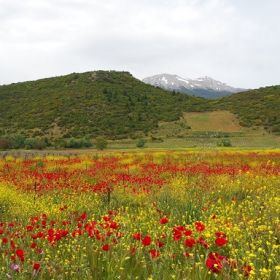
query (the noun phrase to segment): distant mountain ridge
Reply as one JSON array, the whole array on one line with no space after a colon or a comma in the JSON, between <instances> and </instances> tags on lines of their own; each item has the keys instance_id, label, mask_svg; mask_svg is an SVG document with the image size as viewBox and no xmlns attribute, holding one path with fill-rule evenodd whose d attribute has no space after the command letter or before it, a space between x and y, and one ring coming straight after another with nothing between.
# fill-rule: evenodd
<instances>
[{"instance_id":1,"label":"distant mountain ridge","mask_svg":"<svg viewBox=\"0 0 280 280\"><path fill-rule=\"evenodd\" d=\"M246 89L236 88L230 86L224 83L207 76L196 78L198 79L183 78L177 75L167 74L159 74L150 77L144 78L143 81L144 83L148 84L162 88L166 90L173 91L190 94L196 96L212 99L218 98L231 95L237 93L246 91Z\"/></svg>"}]
</instances>

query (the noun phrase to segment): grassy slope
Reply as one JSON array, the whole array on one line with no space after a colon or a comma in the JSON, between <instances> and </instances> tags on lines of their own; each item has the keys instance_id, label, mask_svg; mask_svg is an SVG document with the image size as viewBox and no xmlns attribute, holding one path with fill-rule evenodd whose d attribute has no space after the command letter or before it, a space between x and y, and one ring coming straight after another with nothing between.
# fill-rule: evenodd
<instances>
[{"instance_id":1,"label":"grassy slope","mask_svg":"<svg viewBox=\"0 0 280 280\"><path fill-rule=\"evenodd\" d=\"M185 113L183 117L187 120L186 121L191 127L193 131L213 131L234 132L239 132L243 129L242 128L239 124L237 117L233 114L227 111L214 111L212 112L193 112Z\"/></svg>"}]
</instances>

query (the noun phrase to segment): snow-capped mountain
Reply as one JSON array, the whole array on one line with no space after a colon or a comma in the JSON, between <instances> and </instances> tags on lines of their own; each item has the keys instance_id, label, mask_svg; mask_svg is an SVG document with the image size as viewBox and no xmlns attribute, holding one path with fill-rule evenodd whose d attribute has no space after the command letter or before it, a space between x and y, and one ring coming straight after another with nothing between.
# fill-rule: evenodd
<instances>
[{"instance_id":1,"label":"snow-capped mountain","mask_svg":"<svg viewBox=\"0 0 280 280\"><path fill-rule=\"evenodd\" d=\"M183 78L177 75L165 74L161 74L145 78L143 82L151 85L160 87L167 90L185 93L188 93L192 95L208 98L217 98L230 95L234 93L242 92L247 90L246 89L236 88L230 86L226 84L206 76L195 79Z\"/></svg>"}]
</instances>

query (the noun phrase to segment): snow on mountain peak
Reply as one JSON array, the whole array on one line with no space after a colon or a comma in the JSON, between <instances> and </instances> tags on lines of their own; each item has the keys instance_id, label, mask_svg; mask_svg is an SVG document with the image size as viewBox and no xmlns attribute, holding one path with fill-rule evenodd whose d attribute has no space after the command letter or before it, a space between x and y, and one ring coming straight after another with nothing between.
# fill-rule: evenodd
<instances>
[{"instance_id":1,"label":"snow on mountain peak","mask_svg":"<svg viewBox=\"0 0 280 280\"><path fill-rule=\"evenodd\" d=\"M231 87L226 84L216 80L208 76L203 76L196 79L183 78L177 75L167 74L161 74L153 76L142 79L145 83L160 87L167 90L174 90L180 92L188 93L188 92L196 95L205 97L206 96L210 98L214 98L223 96L228 95L239 92L244 91L244 89L240 89Z\"/></svg>"}]
</instances>

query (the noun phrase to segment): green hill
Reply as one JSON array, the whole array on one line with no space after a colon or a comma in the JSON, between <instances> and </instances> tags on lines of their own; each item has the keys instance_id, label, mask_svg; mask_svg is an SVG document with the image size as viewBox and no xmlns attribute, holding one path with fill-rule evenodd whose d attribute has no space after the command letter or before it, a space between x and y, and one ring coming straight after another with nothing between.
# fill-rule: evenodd
<instances>
[{"instance_id":1,"label":"green hill","mask_svg":"<svg viewBox=\"0 0 280 280\"><path fill-rule=\"evenodd\" d=\"M212 104L215 108L230 111L238 116L240 125L247 127L263 127L269 132L280 134L280 86L273 86L271 87L267 87L236 94L212 102Z\"/></svg>"},{"instance_id":2,"label":"green hill","mask_svg":"<svg viewBox=\"0 0 280 280\"><path fill-rule=\"evenodd\" d=\"M75 73L69 75L8 85L0 86L0 135L11 135L15 133L28 137L45 136L51 139L58 138L103 136L110 139L133 137L138 137L157 127L160 121L170 122L179 119L184 111L205 111L209 106L206 100L181 94L168 92L143 83L135 78L128 72L104 71L96 71L79 74Z\"/></svg>"},{"instance_id":3,"label":"green hill","mask_svg":"<svg viewBox=\"0 0 280 280\"><path fill-rule=\"evenodd\" d=\"M13 142L12 147L40 147L46 145L53 145L57 139L79 138L85 142L70 143L69 147L90 145L87 140L101 136L110 139L140 138L145 136L163 138L174 137L189 138L194 132L197 137L197 131L217 131L226 132L241 131L239 125L252 128L257 127L264 128L269 132L280 135L280 86L268 87L237 94L217 100L208 100L178 93L170 92L146 84L135 78L128 72L104 71L97 71L78 74L74 73L69 75L8 85L0 86L0 147L9 147L9 142ZM212 113L198 114L184 114L188 112L205 112L208 111L216 111ZM33 142L35 138L40 141ZM225 119L219 121L219 117Z\"/></svg>"}]
</instances>

